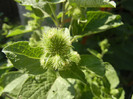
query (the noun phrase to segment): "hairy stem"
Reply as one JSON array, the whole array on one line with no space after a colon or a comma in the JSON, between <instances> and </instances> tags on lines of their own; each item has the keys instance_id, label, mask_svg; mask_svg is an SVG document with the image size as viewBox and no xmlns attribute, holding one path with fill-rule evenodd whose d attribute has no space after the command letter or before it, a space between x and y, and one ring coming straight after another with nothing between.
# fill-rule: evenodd
<instances>
[{"instance_id":1,"label":"hairy stem","mask_svg":"<svg viewBox=\"0 0 133 99\"><path fill-rule=\"evenodd\" d=\"M12 97L7 94L9 93L4 93L3 95L8 98L10 99L14 99Z\"/></svg>"},{"instance_id":2,"label":"hairy stem","mask_svg":"<svg viewBox=\"0 0 133 99\"><path fill-rule=\"evenodd\" d=\"M63 2L62 10L63 14L61 20L61 27L63 27L64 23L65 11L65 3L67 2Z\"/></svg>"},{"instance_id":3,"label":"hairy stem","mask_svg":"<svg viewBox=\"0 0 133 99\"><path fill-rule=\"evenodd\" d=\"M55 12L51 4L49 4L49 6L51 10L54 17L54 19L51 17L57 27L59 27L59 22L56 15ZM55 20L54 20L55 19Z\"/></svg>"}]
</instances>

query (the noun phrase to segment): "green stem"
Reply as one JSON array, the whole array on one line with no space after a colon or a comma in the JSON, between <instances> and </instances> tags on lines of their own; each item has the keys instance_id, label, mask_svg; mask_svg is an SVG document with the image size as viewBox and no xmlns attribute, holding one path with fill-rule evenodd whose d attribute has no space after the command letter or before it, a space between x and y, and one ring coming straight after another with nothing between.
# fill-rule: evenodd
<instances>
[{"instance_id":1,"label":"green stem","mask_svg":"<svg viewBox=\"0 0 133 99\"><path fill-rule=\"evenodd\" d=\"M50 17L53 21L55 24L57 28L58 26L58 25L55 19L50 15Z\"/></svg>"},{"instance_id":2,"label":"green stem","mask_svg":"<svg viewBox=\"0 0 133 99\"><path fill-rule=\"evenodd\" d=\"M76 41L80 38L82 38L82 35L76 35L78 36L74 36L71 41L71 43Z\"/></svg>"},{"instance_id":3,"label":"green stem","mask_svg":"<svg viewBox=\"0 0 133 99\"><path fill-rule=\"evenodd\" d=\"M73 21L73 17L72 16L71 21L69 27L69 31L71 31ZM74 36L73 32L72 31L72 36Z\"/></svg>"},{"instance_id":4,"label":"green stem","mask_svg":"<svg viewBox=\"0 0 133 99\"><path fill-rule=\"evenodd\" d=\"M50 17L53 21L58 28L58 23L56 21L52 16L53 15L49 15ZM46 13L42 8L36 7L42 11L45 16ZM50 8L53 14L54 11L52 10L53 6L52 8L50 7ZM48 5L50 6L50 4Z\"/></svg>"},{"instance_id":5,"label":"green stem","mask_svg":"<svg viewBox=\"0 0 133 99\"><path fill-rule=\"evenodd\" d=\"M4 96L10 99L14 99L6 93L5 92Z\"/></svg>"},{"instance_id":6,"label":"green stem","mask_svg":"<svg viewBox=\"0 0 133 99\"><path fill-rule=\"evenodd\" d=\"M63 2L63 8L62 9L63 15L61 19L61 27L63 27L64 23L65 11L65 3L67 2Z\"/></svg>"},{"instance_id":7,"label":"green stem","mask_svg":"<svg viewBox=\"0 0 133 99\"><path fill-rule=\"evenodd\" d=\"M54 10L51 4L49 4L49 6L55 19L55 20L51 17L57 27L59 27L59 22L56 15Z\"/></svg>"}]
</instances>

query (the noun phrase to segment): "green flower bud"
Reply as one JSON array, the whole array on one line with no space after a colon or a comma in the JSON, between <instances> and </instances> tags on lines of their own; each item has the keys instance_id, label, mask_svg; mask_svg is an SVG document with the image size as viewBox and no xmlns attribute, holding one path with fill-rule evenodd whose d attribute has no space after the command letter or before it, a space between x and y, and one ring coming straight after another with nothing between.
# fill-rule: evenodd
<instances>
[{"instance_id":1,"label":"green flower bud","mask_svg":"<svg viewBox=\"0 0 133 99\"><path fill-rule=\"evenodd\" d=\"M59 29L54 28L50 29L47 33L43 35L43 44L45 53L51 53L49 54L53 56L57 54L59 55L63 55L63 56L68 54L69 53L72 46L71 47L70 37L69 33L67 29L63 30L65 29Z\"/></svg>"},{"instance_id":2,"label":"green flower bud","mask_svg":"<svg viewBox=\"0 0 133 99\"><path fill-rule=\"evenodd\" d=\"M78 64L80 60L80 55L75 51L71 51L70 55L69 60L71 60L71 62L76 62L74 63Z\"/></svg>"},{"instance_id":3,"label":"green flower bud","mask_svg":"<svg viewBox=\"0 0 133 99\"><path fill-rule=\"evenodd\" d=\"M81 17L82 15L81 9L79 8L74 8L72 15L74 18L75 19L77 19Z\"/></svg>"},{"instance_id":4,"label":"green flower bud","mask_svg":"<svg viewBox=\"0 0 133 99\"><path fill-rule=\"evenodd\" d=\"M51 28L53 29L49 29L43 36L42 41L42 45L44 49L44 54L41 58L41 65L45 68L53 67L55 69L61 69L65 67L70 66L72 62L76 63L77 65L80 59L80 57L78 53L72 50L71 39L70 34L68 29L63 29Z\"/></svg>"}]
</instances>

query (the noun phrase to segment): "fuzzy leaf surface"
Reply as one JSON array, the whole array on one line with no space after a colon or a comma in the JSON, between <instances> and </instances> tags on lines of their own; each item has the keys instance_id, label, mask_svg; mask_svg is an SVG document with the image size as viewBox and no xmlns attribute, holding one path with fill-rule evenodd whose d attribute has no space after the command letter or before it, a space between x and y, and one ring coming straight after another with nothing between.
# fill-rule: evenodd
<instances>
[{"instance_id":1,"label":"fuzzy leaf surface","mask_svg":"<svg viewBox=\"0 0 133 99\"><path fill-rule=\"evenodd\" d=\"M22 87L22 86L24 83L28 78L28 74L24 74L20 72L16 71L18 72L10 72L3 75L0 80L0 84L4 89L3 88L3 93L9 93L11 97L12 97L16 98L20 91Z\"/></svg>"},{"instance_id":2,"label":"fuzzy leaf surface","mask_svg":"<svg viewBox=\"0 0 133 99\"><path fill-rule=\"evenodd\" d=\"M3 51L6 55L9 60L10 58L10 60L14 66L18 69L23 69L21 70L28 71L30 73L35 74L39 74L44 72L45 71L40 65L40 58L43 53L42 48L34 48L29 46L28 42L24 41L20 41L20 42L13 43L13 44L8 46L3 49Z\"/></svg>"},{"instance_id":3,"label":"fuzzy leaf surface","mask_svg":"<svg viewBox=\"0 0 133 99\"><path fill-rule=\"evenodd\" d=\"M67 1L65 0L43 0L49 3L55 4Z\"/></svg>"},{"instance_id":4,"label":"fuzzy leaf surface","mask_svg":"<svg viewBox=\"0 0 133 99\"><path fill-rule=\"evenodd\" d=\"M85 7L109 7L113 8L117 6L116 5L114 1L106 0L69 0L70 3L75 4L75 2L78 6Z\"/></svg>"},{"instance_id":5,"label":"fuzzy leaf surface","mask_svg":"<svg viewBox=\"0 0 133 99\"><path fill-rule=\"evenodd\" d=\"M82 22L82 21L76 23L76 21L73 22L73 27L74 25L73 29L73 33L77 35L81 35L82 33L82 37L88 35L99 33L107 30L113 28L115 28L123 24L121 21L121 17L118 15L114 15L108 12L98 11L88 11L87 13L87 17L83 20L86 22Z\"/></svg>"},{"instance_id":6,"label":"fuzzy leaf surface","mask_svg":"<svg viewBox=\"0 0 133 99\"><path fill-rule=\"evenodd\" d=\"M74 84L75 80L69 79L65 79L61 77L58 77L54 83L49 91L47 98L48 99L73 99L75 95Z\"/></svg>"},{"instance_id":7,"label":"fuzzy leaf surface","mask_svg":"<svg viewBox=\"0 0 133 99\"><path fill-rule=\"evenodd\" d=\"M34 77L35 78L31 77L27 80L23 86L23 87L19 95L20 98L23 99L73 99L74 95L72 94L73 90L74 90L72 85L74 85L69 82L69 80L66 80L60 77L56 77L55 71L49 71L48 69L48 71L43 74L43 75L36 76Z\"/></svg>"},{"instance_id":8,"label":"fuzzy leaf surface","mask_svg":"<svg viewBox=\"0 0 133 99\"><path fill-rule=\"evenodd\" d=\"M112 64L106 63L105 64L106 71L105 75L110 84L111 89L114 88L116 88L117 87L119 83L119 79L115 70L111 65Z\"/></svg>"},{"instance_id":9,"label":"fuzzy leaf surface","mask_svg":"<svg viewBox=\"0 0 133 99\"><path fill-rule=\"evenodd\" d=\"M43 0L38 0L38 3L37 0L17 0L17 3L18 1L21 5L26 6L31 6L35 9L34 10L36 9L41 11L44 15L44 17L49 17L52 13L48 3L47 4L47 0L46 2ZM51 6L56 7L54 5Z\"/></svg>"}]
</instances>

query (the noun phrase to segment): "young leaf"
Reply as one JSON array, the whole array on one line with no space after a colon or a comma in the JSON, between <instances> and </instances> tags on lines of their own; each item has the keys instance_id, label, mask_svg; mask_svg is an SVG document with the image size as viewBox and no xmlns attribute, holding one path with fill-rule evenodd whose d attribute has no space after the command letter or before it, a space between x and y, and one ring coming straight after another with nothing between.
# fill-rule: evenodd
<instances>
[{"instance_id":1,"label":"young leaf","mask_svg":"<svg viewBox=\"0 0 133 99\"><path fill-rule=\"evenodd\" d=\"M119 93L117 94L116 95L117 98L115 99L125 99L125 90L124 92L123 88L120 88L118 89Z\"/></svg>"},{"instance_id":2,"label":"young leaf","mask_svg":"<svg viewBox=\"0 0 133 99\"><path fill-rule=\"evenodd\" d=\"M70 0L68 1L72 4L76 4L81 7L112 7L110 8L116 7L116 5L114 1L106 0Z\"/></svg>"},{"instance_id":3,"label":"young leaf","mask_svg":"<svg viewBox=\"0 0 133 99\"><path fill-rule=\"evenodd\" d=\"M115 70L111 65L112 64L107 63L103 63L105 64L106 71L105 75L110 84L111 89L114 88L116 88L117 87L119 83L119 79Z\"/></svg>"},{"instance_id":4,"label":"young leaf","mask_svg":"<svg viewBox=\"0 0 133 99\"><path fill-rule=\"evenodd\" d=\"M29 46L28 42L24 41L20 41L20 42L13 43L13 44L8 46L3 49L3 51L7 56L14 66L18 69L22 69L28 71L29 73L38 74L43 73L45 71L40 65L40 57L43 53L42 48L34 48Z\"/></svg>"},{"instance_id":5,"label":"young leaf","mask_svg":"<svg viewBox=\"0 0 133 99\"><path fill-rule=\"evenodd\" d=\"M81 55L81 60L79 64L80 66L85 67L86 70L90 70L100 76L103 76L105 73L105 68L103 63L100 59L95 56L91 55Z\"/></svg>"},{"instance_id":6,"label":"young leaf","mask_svg":"<svg viewBox=\"0 0 133 99\"><path fill-rule=\"evenodd\" d=\"M33 30L28 26L21 26L23 25L13 28L15 29L10 30L7 36L8 37L16 36L17 35L31 32Z\"/></svg>"}]
</instances>

